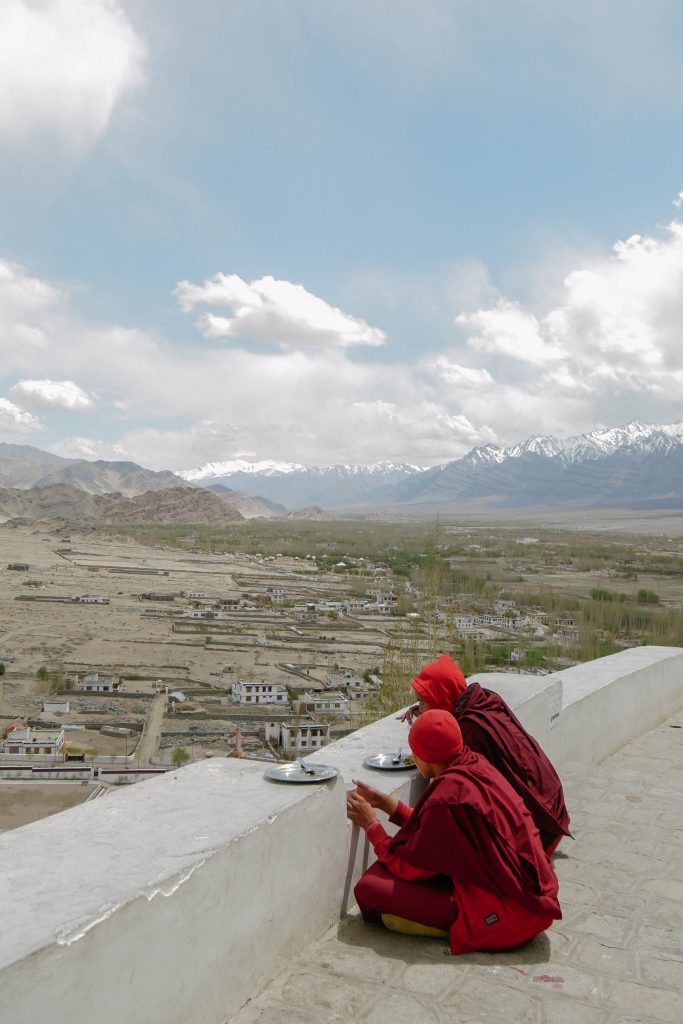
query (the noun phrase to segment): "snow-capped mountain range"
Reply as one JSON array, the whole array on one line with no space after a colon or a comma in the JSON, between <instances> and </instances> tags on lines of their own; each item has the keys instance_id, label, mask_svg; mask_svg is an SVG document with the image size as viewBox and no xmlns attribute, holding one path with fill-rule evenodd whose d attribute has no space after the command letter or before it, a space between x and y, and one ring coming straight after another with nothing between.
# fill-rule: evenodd
<instances>
[{"instance_id":1,"label":"snow-capped mountain range","mask_svg":"<svg viewBox=\"0 0 683 1024\"><path fill-rule=\"evenodd\" d=\"M569 437L563 441L551 435L536 435L513 447L501 448L491 444L474 448L463 458L474 463L484 464L499 463L531 453L538 454L548 458L559 458L565 466L575 462L604 457L624 448L635 447L643 451L660 449L663 441L661 435L679 443L683 442L683 422L669 425L658 425L644 424L636 420L623 427L597 429L588 433Z\"/></svg>"},{"instance_id":2,"label":"snow-capped mountain range","mask_svg":"<svg viewBox=\"0 0 683 1024\"><path fill-rule=\"evenodd\" d=\"M683 422L658 426L635 421L623 427L599 429L563 439L539 434L511 447L491 445L477 446L461 458L431 468L387 461L368 465L340 465L325 467L306 467L296 463L268 461L250 463L242 460L209 463L199 469L180 471L177 475L197 486L220 484L294 508L317 504L327 508L404 503L440 506L470 504L504 507L550 506L560 504L643 507L651 503L683 505Z\"/></svg>"},{"instance_id":3,"label":"snow-capped mountain range","mask_svg":"<svg viewBox=\"0 0 683 1024\"><path fill-rule=\"evenodd\" d=\"M635 421L623 427L601 428L562 440L539 434L511 447L478 446L459 459L429 467L393 462L311 468L289 462L232 460L215 462L176 475L168 471L153 472L134 463L68 459L28 446L0 443L0 487L20 490L45 489L44 504L58 499L61 486L94 495L121 494L131 498L151 491L174 492L172 500L191 506L188 515L195 514L191 494L208 488L224 501L235 502L241 515L282 515L315 506L326 510L402 506L470 511L543 507L661 509L683 509L683 422L656 426Z\"/></svg>"},{"instance_id":4,"label":"snow-capped mountain range","mask_svg":"<svg viewBox=\"0 0 683 1024\"><path fill-rule=\"evenodd\" d=\"M216 480L239 473L267 476L300 472L309 472L323 475L333 471L350 477L357 476L385 476L395 472L410 473L424 471L424 467L398 463L382 462L366 465L337 465L330 467L309 467L296 463L279 462L268 460L252 463L240 459L226 462L210 462L197 469L176 471L176 475L189 482L203 482L207 480Z\"/></svg>"}]
</instances>

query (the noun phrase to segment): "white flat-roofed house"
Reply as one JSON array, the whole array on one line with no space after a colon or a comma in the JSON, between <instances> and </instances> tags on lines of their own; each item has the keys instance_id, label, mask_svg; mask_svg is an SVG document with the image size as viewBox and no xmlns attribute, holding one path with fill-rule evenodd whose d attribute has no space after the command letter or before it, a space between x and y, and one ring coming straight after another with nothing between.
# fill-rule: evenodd
<instances>
[{"instance_id":1,"label":"white flat-roofed house","mask_svg":"<svg viewBox=\"0 0 683 1024\"><path fill-rule=\"evenodd\" d=\"M349 670L346 670L340 674L327 674L325 678L325 685L328 690L339 690L346 694L349 699L354 700L360 699L366 696L371 690L371 686L366 681Z\"/></svg>"},{"instance_id":2,"label":"white flat-roofed house","mask_svg":"<svg viewBox=\"0 0 683 1024\"><path fill-rule=\"evenodd\" d=\"M208 596L205 592L189 590L182 590L180 595L188 599L204 599Z\"/></svg>"},{"instance_id":3,"label":"white flat-roofed house","mask_svg":"<svg viewBox=\"0 0 683 1024\"><path fill-rule=\"evenodd\" d=\"M110 676L100 676L99 673L92 673L84 677L79 689L88 692L110 692L114 693L122 691L124 687L121 683L119 677L114 675Z\"/></svg>"},{"instance_id":4,"label":"white flat-roofed house","mask_svg":"<svg viewBox=\"0 0 683 1024\"><path fill-rule=\"evenodd\" d=\"M14 728L0 744L0 755L22 757L42 756L53 757L58 756L64 744L64 729L56 730L36 730L27 726L23 728Z\"/></svg>"},{"instance_id":5,"label":"white flat-roofed house","mask_svg":"<svg viewBox=\"0 0 683 1024\"><path fill-rule=\"evenodd\" d=\"M329 742L329 725L321 723L294 723L270 722L265 725L265 739L274 742L284 750L297 751L303 753L319 749Z\"/></svg>"},{"instance_id":6,"label":"white flat-roofed house","mask_svg":"<svg viewBox=\"0 0 683 1024\"><path fill-rule=\"evenodd\" d=\"M217 620L222 619L223 616L221 611L211 607L203 607L201 608L189 608L183 612L183 618L187 618L199 620Z\"/></svg>"},{"instance_id":7,"label":"white flat-roofed house","mask_svg":"<svg viewBox=\"0 0 683 1024\"><path fill-rule=\"evenodd\" d=\"M305 692L302 696L300 702L303 704L311 711L322 714L336 714L341 715L348 714L349 707L348 701L342 693L338 691L333 692L326 691L318 693L313 693Z\"/></svg>"},{"instance_id":8,"label":"white flat-roofed house","mask_svg":"<svg viewBox=\"0 0 683 1024\"><path fill-rule=\"evenodd\" d=\"M490 627L499 628L512 628L510 624L510 620L504 616L495 614L484 613L477 616L475 621L478 624Z\"/></svg>"},{"instance_id":9,"label":"white flat-roofed house","mask_svg":"<svg viewBox=\"0 0 683 1024\"><path fill-rule=\"evenodd\" d=\"M288 692L284 686L263 680L258 682L241 680L232 685L232 698L234 703L241 704L267 704L288 705Z\"/></svg>"},{"instance_id":10,"label":"white flat-roofed house","mask_svg":"<svg viewBox=\"0 0 683 1024\"><path fill-rule=\"evenodd\" d=\"M73 603L107 605L110 603L109 599L101 595L82 595L72 598Z\"/></svg>"},{"instance_id":11,"label":"white flat-roofed house","mask_svg":"<svg viewBox=\"0 0 683 1024\"><path fill-rule=\"evenodd\" d=\"M326 688L339 690L346 694L347 698L351 700L356 700L366 697L372 688L370 684L360 677L349 671L346 671L341 674L327 674L325 680Z\"/></svg>"},{"instance_id":12,"label":"white flat-roofed house","mask_svg":"<svg viewBox=\"0 0 683 1024\"><path fill-rule=\"evenodd\" d=\"M286 588L280 587L268 587L266 592L271 601L271 602L279 604L284 603L287 598L287 592Z\"/></svg>"}]
</instances>

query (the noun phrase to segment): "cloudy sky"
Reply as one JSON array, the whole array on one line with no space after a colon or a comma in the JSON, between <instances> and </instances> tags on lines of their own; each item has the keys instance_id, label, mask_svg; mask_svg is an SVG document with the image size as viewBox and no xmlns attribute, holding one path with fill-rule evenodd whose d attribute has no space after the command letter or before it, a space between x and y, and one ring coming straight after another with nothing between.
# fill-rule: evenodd
<instances>
[{"instance_id":1,"label":"cloudy sky","mask_svg":"<svg viewBox=\"0 0 683 1024\"><path fill-rule=\"evenodd\" d=\"M662 423L683 420L683 5L677 0L111 0L2 0L0 24L0 438L78 457L131 458L151 468L192 468L207 461L276 459L318 465L394 460L426 465L453 459L479 443L511 444L536 433L569 434L637 419Z\"/></svg>"}]
</instances>

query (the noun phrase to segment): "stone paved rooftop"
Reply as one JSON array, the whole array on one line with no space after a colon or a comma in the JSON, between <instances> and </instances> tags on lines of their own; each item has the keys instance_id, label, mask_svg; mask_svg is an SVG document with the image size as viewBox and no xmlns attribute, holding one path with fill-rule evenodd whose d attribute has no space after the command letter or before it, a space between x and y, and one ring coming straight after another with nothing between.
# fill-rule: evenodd
<instances>
[{"instance_id":1,"label":"stone paved rooftop","mask_svg":"<svg viewBox=\"0 0 683 1024\"><path fill-rule=\"evenodd\" d=\"M355 913L314 943L231 1020L234 1024L461 1024L683 1024L683 711L596 766L563 766L563 776L575 840L565 840L554 859L564 917L542 936L513 953L450 956L444 941L396 936L378 925L365 925Z\"/></svg>"}]
</instances>

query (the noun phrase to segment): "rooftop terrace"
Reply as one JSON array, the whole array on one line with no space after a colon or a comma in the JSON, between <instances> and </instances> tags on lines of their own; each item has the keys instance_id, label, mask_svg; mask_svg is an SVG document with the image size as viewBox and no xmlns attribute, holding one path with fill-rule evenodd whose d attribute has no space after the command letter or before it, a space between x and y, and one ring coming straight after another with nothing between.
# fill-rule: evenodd
<instances>
[{"instance_id":1,"label":"rooftop terrace","mask_svg":"<svg viewBox=\"0 0 683 1024\"><path fill-rule=\"evenodd\" d=\"M683 712L625 747L598 766L565 765L563 770L575 841L565 840L554 858L564 919L515 953L450 955L445 941L396 936L379 925L365 925L356 912L308 947L233 1019L233 1024L412 1024L499 1024L679 1024L683 1019Z\"/></svg>"},{"instance_id":2,"label":"rooftop terrace","mask_svg":"<svg viewBox=\"0 0 683 1024\"><path fill-rule=\"evenodd\" d=\"M391 716L326 747L323 759L340 767L341 778L325 786L291 787L266 782L259 764L215 758L0 835L0 904L11 927L0 928L0 986L13 1024L27 1024L45 1016L80 1022L97 1009L98 1024L277 1024L443 1022L550 1024L678 1024L683 1018L683 736L683 649L644 646L542 678L488 674L485 683L503 694L558 765L566 785L575 841L565 840L556 858L564 917L543 936L515 953L450 957L443 941L408 939L359 922L352 907L352 885L370 859L364 837L344 819L344 799L352 777L365 778L406 800L419 782L374 774L360 767L365 753L396 749L406 729Z\"/></svg>"}]
</instances>

